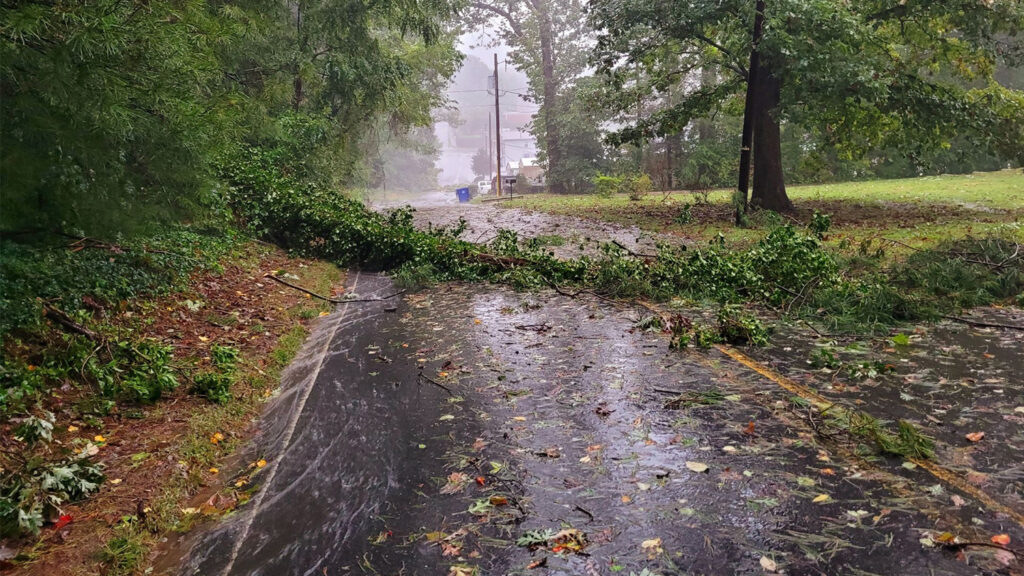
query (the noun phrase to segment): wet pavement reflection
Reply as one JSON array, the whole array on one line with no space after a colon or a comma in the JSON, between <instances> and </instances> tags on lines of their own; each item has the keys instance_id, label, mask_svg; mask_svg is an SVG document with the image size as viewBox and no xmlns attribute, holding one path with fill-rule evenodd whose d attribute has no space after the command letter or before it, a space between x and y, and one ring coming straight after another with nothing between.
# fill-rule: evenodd
<instances>
[{"instance_id":1,"label":"wet pavement reflection","mask_svg":"<svg viewBox=\"0 0 1024 576\"><path fill-rule=\"evenodd\" d=\"M283 380L282 392L269 406L251 450L270 463L251 480L258 488L249 502L188 542L180 574L589 574L1009 574L1020 568L1010 554L988 547L945 547L932 536L946 532L981 539L1000 531L1022 542L1020 526L898 461L862 454L844 440L823 435L792 395L716 351L671 351L665 335L636 329L640 309L548 293L519 293L491 286L445 285L396 300L343 305L323 321ZM353 272L349 289L365 297L392 293L387 277ZM1007 429L992 434L1013 447L1021 431ZM1010 357L998 377L1011 379L1014 360ZM1011 476L996 486L1020 487ZM919 372L931 360L913 358Z\"/></svg>"}]
</instances>

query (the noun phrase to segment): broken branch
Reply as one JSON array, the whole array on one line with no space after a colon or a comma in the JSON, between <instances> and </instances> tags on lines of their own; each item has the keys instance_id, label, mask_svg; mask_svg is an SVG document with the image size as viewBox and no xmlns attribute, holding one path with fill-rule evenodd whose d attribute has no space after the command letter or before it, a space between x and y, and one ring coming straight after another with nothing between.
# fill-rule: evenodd
<instances>
[{"instance_id":1,"label":"broken branch","mask_svg":"<svg viewBox=\"0 0 1024 576\"><path fill-rule=\"evenodd\" d=\"M943 315L942 317L949 320L962 323L973 326L980 327L985 327L1012 330L1024 330L1024 326L1012 325L972 320L965 318L954 316Z\"/></svg>"},{"instance_id":2,"label":"broken branch","mask_svg":"<svg viewBox=\"0 0 1024 576\"><path fill-rule=\"evenodd\" d=\"M48 304L43 303L43 316L53 320L63 327L68 331L82 335L93 341L100 341L99 335L95 332L74 321L68 314Z\"/></svg>"},{"instance_id":3,"label":"broken branch","mask_svg":"<svg viewBox=\"0 0 1024 576\"><path fill-rule=\"evenodd\" d=\"M334 304L343 304L357 302L374 302L387 300L406 292L402 290L380 298L358 299L339 299L331 298L321 295L302 287L284 280L272 274L269 273L264 276L277 282L294 289L307 294L315 298Z\"/></svg>"}]
</instances>

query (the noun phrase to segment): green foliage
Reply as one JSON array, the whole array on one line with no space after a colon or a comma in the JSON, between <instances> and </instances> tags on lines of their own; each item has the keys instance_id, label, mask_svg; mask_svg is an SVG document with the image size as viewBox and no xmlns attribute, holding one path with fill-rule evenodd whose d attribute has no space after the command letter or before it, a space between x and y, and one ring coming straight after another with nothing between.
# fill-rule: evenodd
<instances>
[{"instance_id":1,"label":"green foliage","mask_svg":"<svg viewBox=\"0 0 1024 576\"><path fill-rule=\"evenodd\" d=\"M547 529L534 529L524 531L517 539L516 546L532 548L547 545L548 541L554 538L556 534L555 530Z\"/></svg>"},{"instance_id":2,"label":"green foliage","mask_svg":"<svg viewBox=\"0 0 1024 576\"><path fill-rule=\"evenodd\" d=\"M992 72L1001 64L1013 69L1024 55L1014 42L1024 28L1024 5L1014 0L974 3L951 0L919 3L855 2L766 2L764 36L758 47L762 64L781 84L781 104L777 114L784 124L800 127L811 137L802 139L794 132L793 145L804 155L827 163L829 154L854 158L869 150L897 150L903 158L918 158L927 153L951 148L954 140L967 151L979 150L1019 162L1024 159L1019 143L1024 132L1024 96L996 83ZM665 4L652 0L599 0L590 4L588 15L592 28L599 31L593 56L612 103L618 112L631 115L645 102L650 111L612 136L613 143L636 142L686 132L692 122L724 111L738 117L750 52L750 30L755 3L744 0L697 0L665 10ZM696 87L691 76L679 70L707 70ZM824 154L809 141L827 144Z\"/></svg>"},{"instance_id":3,"label":"green foliage","mask_svg":"<svg viewBox=\"0 0 1024 576\"><path fill-rule=\"evenodd\" d=\"M16 3L3 7L4 32L0 44L0 84L4 86L0 116L2 130L0 228L58 227L104 234L113 229L139 229L152 220L177 220L201 204L209 185L208 158L238 134L241 108L236 90L223 76L218 57L219 48L240 32L221 12L204 2L155 1L140 5L110 0L72 0L56 3Z\"/></svg>"},{"instance_id":4,"label":"green foliage","mask_svg":"<svg viewBox=\"0 0 1024 576\"><path fill-rule=\"evenodd\" d=\"M211 347L210 354L211 361L217 369L227 372L233 372L236 368L240 353L237 348L216 344Z\"/></svg>"},{"instance_id":5,"label":"green foliage","mask_svg":"<svg viewBox=\"0 0 1024 576\"><path fill-rule=\"evenodd\" d=\"M341 263L356 263L391 268L412 262L417 265L432 265L448 278L463 265L458 255L470 249L470 245L457 239L465 225L421 231L413 226L411 209L399 209L383 214L368 209L360 202L313 182L302 182L287 174L279 149L250 148L221 160L221 173L229 185L227 199L248 227L258 235L306 255L328 259Z\"/></svg>"},{"instance_id":6,"label":"green foliage","mask_svg":"<svg viewBox=\"0 0 1024 576\"><path fill-rule=\"evenodd\" d=\"M629 173L613 175L599 173L593 179L596 194L603 198L609 198L613 195L623 193L627 194L630 200L637 201L652 192L654 187L650 175L639 173Z\"/></svg>"},{"instance_id":7,"label":"green foliage","mask_svg":"<svg viewBox=\"0 0 1024 576\"><path fill-rule=\"evenodd\" d=\"M146 546L141 539L139 522L135 516L124 516L116 528L116 536L108 541L101 552L100 557L106 569L104 573L113 576L128 576L135 573L145 558L148 551Z\"/></svg>"},{"instance_id":8,"label":"green foliage","mask_svg":"<svg viewBox=\"0 0 1024 576\"><path fill-rule=\"evenodd\" d=\"M901 419L897 424L897 430L894 434L888 427L886 423L864 412L848 411L840 411L827 420L830 425L847 431L853 435L863 438L871 442L880 453L904 457L928 459L934 455L934 441L916 429L914 425Z\"/></svg>"},{"instance_id":9,"label":"green foliage","mask_svg":"<svg viewBox=\"0 0 1024 576\"><path fill-rule=\"evenodd\" d=\"M214 160L239 142L298 141L314 145L294 150L305 170L333 183L366 183L383 178L382 169L364 160L380 140L407 141L413 149L424 142L406 136L410 128L430 125L430 111L442 105L441 90L460 58L454 47L455 35L444 30L456 7L452 2L409 3L395 0L371 3L308 1L299 4L260 0L242 3L156 0L141 4L111 0L71 0L54 3L16 3L3 7L3 34L0 40L0 124L2 128L0 230L59 229L109 237L113 231L144 232L153 221L174 222L215 208Z\"/></svg>"},{"instance_id":10,"label":"green foliage","mask_svg":"<svg viewBox=\"0 0 1024 576\"><path fill-rule=\"evenodd\" d=\"M726 305L721 308L717 314L719 334L723 341L731 344L742 345L766 346L769 342L770 332L756 316L735 305Z\"/></svg>"},{"instance_id":11,"label":"green foliage","mask_svg":"<svg viewBox=\"0 0 1024 576\"><path fill-rule=\"evenodd\" d=\"M226 374L214 371L200 373L195 376L190 391L193 394L206 398L211 401L216 403L223 404L227 402L231 399L230 388L233 381L232 377Z\"/></svg>"},{"instance_id":12,"label":"green foliage","mask_svg":"<svg viewBox=\"0 0 1024 576\"><path fill-rule=\"evenodd\" d=\"M693 391L688 391L665 402L664 407L667 409L683 409L698 406L711 406L719 404L725 400L726 396L722 391L717 388L699 392Z\"/></svg>"},{"instance_id":13,"label":"green foliage","mask_svg":"<svg viewBox=\"0 0 1024 576\"><path fill-rule=\"evenodd\" d=\"M0 240L0 339L15 330L29 330L39 327L43 319L41 301L59 301L59 308L73 315L91 300L93 304L112 305L141 296L166 292L181 285L192 272L216 269L220 258L238 246L239 241L228 227L216 232L211 230L176 227L147 236L127 239L115 244L81 239L71 245L48 238L32 244Z\"/></svg>"},{"instance_id":14,"label":"green foliage","mask_svg":"<svg viewBox=\"0 0 1024 576\"><path fill-rule=\"evenodd\" d=\"M45 521L56 519L62 504L76 501L96 491L103 479L100 469L85 459L76 457L50 463L43 463L34 458L30 459L23 469L0 471L0 536L7 537L28 533L37 534Z\"/></svg>"},{"instance_id":15,"label":"green foliage","mask_svg":"<svg viewBox=\"0 0 1024 576\"><path fill-rule=\"evenodd\" d=\"M627 184L628 196L631 201L638 201L652 192L654 188L653 183L649 175L645 174L633 174L628 177Z\"/></svg>"},{"instance_id":16,"label":"green foliage","mask_svg":"<svg viewBox=\"0 0 1024 576\"><path fill-rule=\"evenodd\" d=\"M536 236L528 240L528 246L531 248L542 248L548 246L562 246L566 243L566 239L562 236L558 235L543 235L539 236Z\"/></svg>"},{"instance_id":17,"label":"green foliage","mask_svg":"<svg viewBox=\"0 0 1024 576\"><path fill-rule=\"evenodd\" d=\"M842 362L833 350L827 347L817 348L810 356L809 363L813 368L827 368L833 370L839 369L842 365Z\"/></svg>"},{"instance_id":18,"label":"green foliage","mask_svg":"<svg viewBox=\"0 0 1024 576\"><path fill-rule=\"evenodd\" d=\"M1016 242L1006 238L989 237L951 240L927 250L919 251L887 270L837 282L819 284L808 300L818 319L824 319L830 328L849 331L878 331L901 322L932 319L961 309L1012 299L1024 291L1024 265ZM869 247L862 245L862 250L870 251Z\"/></svg>"},{"instance_id":19,"label":"green foliage","mask_svg":"<svg viewBox=\"0 0 1024 576\"><path fill-rule=\"evenodd\" d=\"M918 290L944 304L949 309L971 308L1015 297L1024 291L1024 258L1021 245L1011 240L995 237L948 240L931 250L916 252L891 273L897 285Z\"/></svg>"},{"instance_id":20,"label":"green foliage","mask_svg":"<svg viewBox=\"0 0 1024 576\"><path fill-rule=\"evenodd\" d=\"M809 222L808 227L817 238L822 239L831 227L832 223L830 215L820 213L815 211L810 222Z\"/></svg>"},{"instance_id":21,"label":"green foliage","mask_svg":"<svg viewBox=\"0 0 1024 576\"><path fill-rule=\"evenodd\" d=\"M859 363L848 365L845 371L849 377L857 380L861 380L871 378L875 378L880 375L895 373L895 366L879 361L863 361Z\"/></svg>"},{"instance_id":22,"label":"green foliage","mask_svg":"<svg viewBox=\"0 0 1024 576\"><path fill-rule=\"evenodd\" d=\"M88 360L89 373L99 384L102 395L116 399L144 403L152 403L159 399L163 394L176 388L178 383L171 361L172 348L150 341L131 342L121 341L113 344L110 362L101 364Z\"/></svg>"},{"instance_id":23,"label":"green foliage","mask_svg":"<svg viewBox=\"0 0 1024 576\"><path fill-rule=\"evenodd\" d=\"M896 346L910 346L910 338L907 334L899 333L892 337L891 342Z\"/></svg>"},{"instance_id":24,"label":"green foliage","mask_svg":"<svg viewBox=\"0 0 1024 576\"><path fill-rule=\"evenodd\" d=\"M664 329L664 323L660 315L651 315L641 318L635 325L635 327L640 330L646 332L659 332Z\"/></svg>"},{"instance_id":25,"label":"green foliage","mask_svg":"<svg viewBox=\"0 0 1024 576\"><path fill-rule=\"evenodd\" d=\"M602 198L609 198L623 191L625 186L624 181L624 177L605 174L599 174L594 177L593 183L595 187L595 193Z\"/></svg>"},{"instance_id":26,"label":"green foliage","mask_svg":"<svg viewBox=\"0 0 1024 576\"><path fill-rule=\"evenodd\" d=\"M694 218L692 212L692 207L690 203L686 203L677 215L673 220L674 223L682 225L688 224L693 222Z\"/></svg>"},{"instance_id":27,"label":"green foliage","mask_svg":"<svg viewBox=\"0 0 1024 576\"><path fill-rule=\"evenodd\" d=\"M715 344L722 342L722 338L718 330L702 324L693 322L688 318L675 314L670 321L670 329L671 337L669 349L683 349L692 343L701 348L707 348Z\"/></svg>"},{"instance_id":28,"label":"green foliage","mask_svg":"<svg viewBox=\"0 0 1024 576\"><path fill-rule=\"evenodd\" d=\"M403 289L419 289L431 286L437 283L441 277L441 273L431 264L417 264L413 262L406 262L399 267L392 273L392 277L396 286Z\"/></svg>"},{"instance_id":29,"label":"green foliage","mask_svg":"<svg viewBox=\"0 0 1024 576\"><path fill-rule=\"evenodd\" d=\"M7 415L17 413L23 413L26 408L31 405L47 386L44 371L32 366L5 357L0 363L0 414Z\"/></svg>"},{"instance_id":30,"label":"green foliage","mask_svg":"<svg viewBox=\"0 0 1024 576\"><path fill-rule=\"evenodd\" d=\"M32 415L23 418L15 429L14 434L15 439L30 445L34 444L40 441L47 442L51 442L55 416L50 412L45 412L43 417L39 417Z\"/></svg>"},{"instance_id":31,"label":"green foliage","mask_svg":"<svg viewBox=\"0 0 1024 576\"><path fill-rule=\"evenodd\" d=\"M178 383L172 363L171 348L152 341L113 340L100 347L83 337L65 337L63 348L55 344L47 352L39 366L30 366L17 359L5 357L0 364L0 420L6 420L28 411L54 387L66 384L80 386L93 383L104 398L132 403L151 403L176 387ZM27 440L45 438L43 422L30 418L35 432L27 430ZM105 412L102 402L96 405L99 411Z\"/></svg>"},{"instance_id":32,"label":"green foliage","mask_svg":"<svg viewBox=\"0 0 1024 576\"><path fill-rule=\"evenodd\" d=\"M239 353L236 348L218 345L213 345L210 351L210 356L213 370L201 372L194 377L190 392L196 395L204 397L213 402L221 404L227 403L231 398L230 388L234 381Z\"/></svg>"}]
</instances>

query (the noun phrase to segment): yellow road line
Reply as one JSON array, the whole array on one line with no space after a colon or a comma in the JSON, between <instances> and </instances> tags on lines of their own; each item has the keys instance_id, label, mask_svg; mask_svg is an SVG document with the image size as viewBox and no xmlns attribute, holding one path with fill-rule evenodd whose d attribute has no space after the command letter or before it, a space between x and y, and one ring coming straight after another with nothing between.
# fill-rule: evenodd
<instances>
[{"instance_id":1,"label":"yellow road line","mask_svg":"<svg viewBox=\"0 0 1024 576\"><path fill-rule=\"evenodd\" d=\"M970 482L960 474L932 461L908 457L906 459L930 473L939 480L976 499L991 511L1005 515L1024 527L1024 514L1000 502ZM832 408L834 403L807 387L798 383L735 349L724 345L715 345L720 352L775 383L784 389L812 403L820 410Z\"/></svg>"},{"instance_id":2,"label":"yellow road line","mask_svg":"<svg viewBox=\"0 0 1024 576\"><path fill-rule=\"evenodd\" d=\"M996 500L988 494L969 482L966 478L959 474L931 461L918 458L907 458L907 460L926 470L938 479L971 496L982 503L991 510L1005 515L1024 527L1024 514Z\"/></svg>"}]
</instances>

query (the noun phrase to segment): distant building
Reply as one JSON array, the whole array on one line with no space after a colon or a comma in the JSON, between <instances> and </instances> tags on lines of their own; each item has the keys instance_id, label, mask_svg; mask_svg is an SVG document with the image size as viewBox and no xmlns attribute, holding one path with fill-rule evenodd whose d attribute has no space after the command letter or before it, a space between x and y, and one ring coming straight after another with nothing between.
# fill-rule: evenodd
<instances>
[{"instance_id":1,"label":"distant building","mask_svg":"<svg viewBox=\"0 0 1024 576\"><path fill-rule=\"evenodd\" d=\"M508 130L502 129L502 150L503 158L516 163L522 158L535 157L537 153L536 141L528 132Z\"/></svg>"},{"instance_id":2,"label":"distant building","mask_svg":"<svg viewBox=\"0 0 1024 576\"><path fill-rule=\"evenodd\" d=\"M536 157L526 157L519 160L516 172L517 176L531 186L544 184L545 174L543 167L539 165L538 161Z\"/></svg>"}]
</instances>

